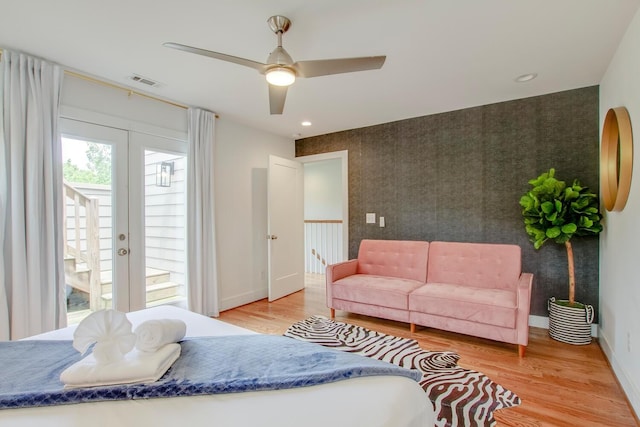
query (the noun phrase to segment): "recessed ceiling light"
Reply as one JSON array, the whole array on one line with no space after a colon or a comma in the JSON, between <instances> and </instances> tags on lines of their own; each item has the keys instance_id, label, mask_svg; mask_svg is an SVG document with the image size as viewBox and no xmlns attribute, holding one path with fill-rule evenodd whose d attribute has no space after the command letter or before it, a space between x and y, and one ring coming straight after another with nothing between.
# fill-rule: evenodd
<instances>
[{"instance_id":1,"label":"recessed ceiling light","mask_svg":"<svg viewBox=\"0 0 640 427\"><path fill-rule=\"evenodd\" d=\"M312 123L309 121L304 121L300 123L302 124L300 125L305 126L311 126Z\"/></svg>"},{"instance_id":2,"label":"recessed ceiling light","mask_svg":"<svg viewBox=\"0 0 640 427\"><path fill-rule=\"evenodd\" d=\"M537 77L537 73L527 73L529 74L524 74L519 76L514 79L515 81L516 82L521 83L530 81L536 78Z\"/></svg>"}]
</instances>

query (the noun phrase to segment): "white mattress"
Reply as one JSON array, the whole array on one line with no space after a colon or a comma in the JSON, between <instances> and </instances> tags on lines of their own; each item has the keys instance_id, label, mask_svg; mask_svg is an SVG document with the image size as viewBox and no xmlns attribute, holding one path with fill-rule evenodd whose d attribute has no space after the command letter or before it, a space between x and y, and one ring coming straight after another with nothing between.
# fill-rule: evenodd
<instances>
[{"instance_id":1,"label":"white mattress","mask_svg":"<svg viewBox=\"0 0 640 427\"><path fill-rule=\"evenodd\" d=\"M106 426L189 426L242 427L247 426L276 427L352 427L357 426L380 427L422 427L434 425L434 411L423 390L415 381L402 377L380 376L357 378L310 387L281 390L128 401L115 401L32 408L0 410L0 425L4 427L51 426L67 427ZM171 318L184 320L187 325L187 336L213 336L255 334L248 330L171 306L161 306L126 314L135 327L145 320L155 318ZM28 339L71 339L75 326L32 337Z\"/></svg>"}]
</instances>

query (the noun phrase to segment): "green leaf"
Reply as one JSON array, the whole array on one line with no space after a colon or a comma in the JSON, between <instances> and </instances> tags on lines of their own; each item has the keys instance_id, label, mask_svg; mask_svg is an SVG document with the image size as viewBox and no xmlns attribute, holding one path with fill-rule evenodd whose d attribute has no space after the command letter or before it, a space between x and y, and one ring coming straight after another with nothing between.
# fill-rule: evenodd
<instances>
[{"instance_id":1,"label":"green leaf","mask_svg":"<svg viewBox=\"0 0 640 427\"><path fill-rule=\"evenodd\" d=\"M580 226L584 228L589 229L593 226L594 222L590 219L587 217L583 216L581 217L580 218Z\"/></svg>"},{"instance_id":2,"label":"green leaf","mask_svg":"<svg viewBox=\"0 0 640 427\"><path fill-rule=\"evenodd\" d=\"M541 209L545 214L549 214L554 211L554 207L555 207L553 203L549 201L547 201L543 203L542 202Z\"/></svg>"},{"instance_id":3,"label":"green leaf","mask_svg":"<svg viewBox=\"0 0 640 427\"><path fill-rule=\"evenodd\" d=\"M547 229L545 234L548 238L552 238L552 239L557 237L561 234L561 230L560 227L554 226L554 227Z\"/></svg>"},{"instance_id":4,"label":"green leaf","mask_svg":"<svg viewBox=\"0 0 640 427\"><path fill-rule=\"evenodd\" d=\"M589 203L589 200L585 198L578 198L576 201L571 203L571 208L574 210L582 210L588 207Z\"/></svg>"},{"instance_id":5,"label":"green leaf","mask_svg":"<svg viewBox=\"0 0 640 427\"><path fill-rule=\"evenodd\" d=\"M536 240L534 243L534 247L536 250L539 249L545 243L546 239L544 240Z\"/></svg>"},{"instance_id":6,"label":"green leaf","mask_svg":"<svg viewBox=\"0 0 640 427\"><path fill-rule=\"evenodd\" d=\"M563 225L561 229L562 233L566 234L570 234L568 235L575 233L577 229L578 228L576 224L572 223L568 223L568 224Z\"/></svg>"},{"instance_id":7,"label":"green leaf","mask_svg":"<svg viewBox=\"0 0 640 427\"><path fill-rule=\"evenodd\" d=\"M527 194L526 194L521 197L519 204L526 210L530 210L534 205L534 200Z\"/></svg>"}]
</instances>

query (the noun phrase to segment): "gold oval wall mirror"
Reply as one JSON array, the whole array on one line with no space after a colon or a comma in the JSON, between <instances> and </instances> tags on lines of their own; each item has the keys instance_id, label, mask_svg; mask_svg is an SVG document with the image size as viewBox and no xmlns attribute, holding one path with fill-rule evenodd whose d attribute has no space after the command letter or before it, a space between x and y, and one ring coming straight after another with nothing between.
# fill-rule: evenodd
<instances>
[{"instance_id":1,"label":"gold oval wall mirror","mask_svg":"<svg viewBox=\"0 0 640 427\"><path fill-rule=\"evenodd\" d=\"M625 107L610 108L605 117L602 134L601 155L601 189L606 210L611 211L619 211L624 210L630 191L633 161L633 145L631 124L628 112Z\"/></svg>"}]
</instances>

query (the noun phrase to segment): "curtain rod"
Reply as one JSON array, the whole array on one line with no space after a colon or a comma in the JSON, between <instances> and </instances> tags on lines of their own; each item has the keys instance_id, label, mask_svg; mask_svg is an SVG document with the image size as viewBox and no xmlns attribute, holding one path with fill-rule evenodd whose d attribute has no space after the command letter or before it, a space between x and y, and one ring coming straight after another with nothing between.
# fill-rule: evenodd
<instances>
[{"instance_id":1,"label":"curtain rod","mask_svg":"<svg viewBox=\"0 0 640 427\"><path fill-rule=\"evenodd\" d=\"M162 102L170 105L185 109L188 109L189 107L183 104L178 103L170 101L150 95L122 86L102 80L73 71L68 70L64 70L65 75L67 75L88 81L94 83L113 88L125 91L129 93L129 95L135 95L149 99Z\"/></svg>"},{"instance_id":2,"label":"curtain rod","mask_svg":"<svg viewBox=\"0 0 640 427\"><path fill-rule=\"evenodd\" d=\"M150 95L122 86L102 80L80 73L73 71L65 69L64 71L65 75L67 75L88 81L94 83L113 88L125 91L129 93L129 95L135 95L156 101L162 102L170 105L184 109L190 108L186 105L171 101L166 100L161 98ZM2 58L3 50L0 48L0 61ZM220 118L218 114L214 113L215 118Z\"/></svg>"}]
</instances>

